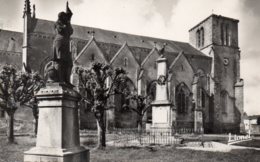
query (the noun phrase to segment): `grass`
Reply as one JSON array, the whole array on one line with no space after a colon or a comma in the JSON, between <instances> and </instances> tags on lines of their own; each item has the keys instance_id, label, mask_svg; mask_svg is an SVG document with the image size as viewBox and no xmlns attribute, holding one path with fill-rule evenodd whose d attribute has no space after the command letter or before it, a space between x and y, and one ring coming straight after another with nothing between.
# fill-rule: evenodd
<instances>
[{"instance_id":1,"label":"grass","mask_svg":"<svg viewBox=\"0 0 260 162\"><path fill-rule=\"evenodd\" d=\"M90 156L91 162L129 162L127 161L136 162L170 162L174 161L179 162L199 162L203 161L212 162L255 162L259 161L260 157L260 151L250 150L233 150L229 152L209 152L193 150L188 150L178 149L172 146L157 146L157 145L146 147L114 147L110 146L103 150L95 150L91 149L95 146L96 139L92 137L84 137L80 139L83 145L90 148ZM16 137L16 144L8 144L6 138L7 137L0 137L0 162L23 162L23 152L28 150L35 145L35 138L27 136L22 137Z\"/></svg>"},{"instance_id":2,"label":"grass","mask_svg":"<svg viewBox=\"0 0 260 162\"><path fill-rule=\"evenodd\" d=\"M252 139L254 140L242 142L234 144L235 145L249 147L255 147L260 148L260 140Z\"/></svg>"}]
</instances>

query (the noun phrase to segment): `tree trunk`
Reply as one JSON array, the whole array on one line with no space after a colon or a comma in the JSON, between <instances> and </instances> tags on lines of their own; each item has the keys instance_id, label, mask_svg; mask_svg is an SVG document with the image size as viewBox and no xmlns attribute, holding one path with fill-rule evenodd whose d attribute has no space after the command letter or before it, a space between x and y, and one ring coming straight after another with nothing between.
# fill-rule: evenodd
<instances>
[{"instance_id":1,"label":"tree trunk","mask_svg":"<svg viewBox=\"0 0 260 162\"><path fill-rule=\"evenodd\" d=\"M12 113L8 113L8 118L7 116L8 120L8 124L7 131L8 142L10 143L14 143L14 113L10 112Z\"/></svg>"},{"instance_id":2,"label":"tree trunk","mask_svg":"<svg viewBox=\"0 0 260 162\"><path fill-rule=\"evenodd\" d=\"M98 135L98 141L97 148L100 149L104 149L106 146L106 130L104 120L102 117L101 119L97 119L97 123L98 133L97 131Z\"/></svg>"},{"instance_id":3,"label":"tree trunk","mask_svg":"<svg viewBox=\"0 0 260 162\"><path fill-rule=\"evenodd\" d=\"M38 113L39 115L38 107L34 107L33 110L33 114L35 121L34 130L35 136L37 136L38 124Z\"/></svg>"},{"instance_id":4,"label":"tree trunk","mask_svg":"<svg viewBox=\"0 0 260 162\"><path fill-rule=\"evenodd\" d=\"M142 115L141 117L139 114L137 123L138 125L138 132L141 133L142 131L142 125L143 127L142 122Z\"/></svg>"},{"instance_id":5,"label":"tree trunk","mask_svg":"<svg viewBox=\"0 0 260 162\"><path fill-rule=\"evenodd\" d=\"M39 118L35 119L35 123L34 130L35 136L37 136L38 124L38 119Z\"/></svg>"}]
</instances>

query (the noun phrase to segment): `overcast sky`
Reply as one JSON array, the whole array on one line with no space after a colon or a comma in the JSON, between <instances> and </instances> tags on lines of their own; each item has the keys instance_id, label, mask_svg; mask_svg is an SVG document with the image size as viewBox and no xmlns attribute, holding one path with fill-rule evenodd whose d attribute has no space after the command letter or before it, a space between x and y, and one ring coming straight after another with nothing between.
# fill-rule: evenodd
<instances>
[{"instance_id":1,"label":"overcast sky","mask_svg":"<svg viewBox=\"0 0 260 162\"><path fill-rule=\"evenodd\" d=\"M249 114L260 114L260 95L258 95L260 91L260 72L258 72L260 61L260 34L259 30L260 22L260 0L69 0L71 8L74 14L72 19L72 23L82 25L95 27L123 32L164 38L174 40L188 42L188 30L199 22L207 17L212 13L234 18L240 20L239 27L239 42L241 50L241 75L245 82L245 111ZM24 4L24 0L0 0L0 28L18 31L22 31L22 15ZM36 17L51 20L56 20L58 12L65 9L66 0L31 0L31 4L36 4Z\"/></svg>"}]
</instances>

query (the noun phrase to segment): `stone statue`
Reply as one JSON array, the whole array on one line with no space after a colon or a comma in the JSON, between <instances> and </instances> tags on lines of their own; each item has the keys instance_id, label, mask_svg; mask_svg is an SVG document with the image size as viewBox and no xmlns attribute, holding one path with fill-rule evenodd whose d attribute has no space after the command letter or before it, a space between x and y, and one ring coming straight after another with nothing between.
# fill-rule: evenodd
<instances>
[{"instance_id":1,"label":"stone statue","mask_svg":"<svg viewBox=\"0 0 260 162\"><path fill-rule=\"evenodd\" d=\"M53 61L47 64L45 68L46 70L48 80L46 81L51 82L58 82L65 83L70 85L70 77L73 64L72 57L70 50L70 37L73 33L73 29L70 22L73 13L71 11L67 1L66 8L66 12L60 12L58 15L58 20L56 21L54 26L56 34L53 45Z\"/></svg>"}]
</instances>

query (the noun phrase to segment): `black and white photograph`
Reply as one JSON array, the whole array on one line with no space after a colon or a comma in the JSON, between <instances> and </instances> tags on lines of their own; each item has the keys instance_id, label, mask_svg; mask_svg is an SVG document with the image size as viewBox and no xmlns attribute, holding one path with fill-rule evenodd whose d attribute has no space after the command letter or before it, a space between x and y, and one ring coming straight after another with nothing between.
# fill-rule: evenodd
<instances>
[{"instance_id":1,"label":"black and white photograph","mask_svg":"<svg viewBox=\"0 0 260 162\"><path fill-rule=\"evenodd\" d=\"M260 0L254 0L56 0L0 0L0 162L203 162L260 162L260 100L258 94L260 90L260 76L258 71L260 60Z\"/></svg>"}]
</instances>

